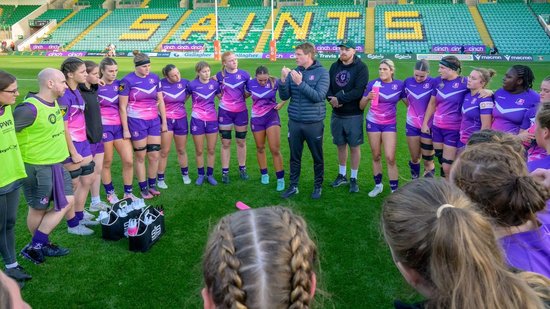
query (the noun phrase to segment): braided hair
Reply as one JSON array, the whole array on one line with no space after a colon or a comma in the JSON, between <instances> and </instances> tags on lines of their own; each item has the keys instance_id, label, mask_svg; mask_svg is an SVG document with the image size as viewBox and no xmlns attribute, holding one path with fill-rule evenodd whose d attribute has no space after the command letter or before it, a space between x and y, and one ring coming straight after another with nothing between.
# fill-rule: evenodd
<instances>
[{"instance_id":1,"label":"braided hair","mask_svg":"<svg viewBox=\"0 0 550 309\"><path fill-rule=\"evenodd\" d=\"M207 290L218 308L290 308L303 309L310 308L312 297L310 293L313 285L312 281L317 252L315 244L309 237L305 221L289 209L281 207L268 207L237 212L222 218L211 233L205 252L203 263L203 273Z\"/></svg>"},{"instance_id":2,"label":"braided hair","mask_svg":"<svg viewBox=\"0 0 550 309\"><path fill-rule=\"evenodd\" d=\"M535 80L534 74L530 67L529 66L521 65L515 65L510 68L513 70L517 73L517 77L522 79L522 85L521 85L524 91L526 91L530 89L532 89L534 80Z\"/></svg>"}]
</instances>

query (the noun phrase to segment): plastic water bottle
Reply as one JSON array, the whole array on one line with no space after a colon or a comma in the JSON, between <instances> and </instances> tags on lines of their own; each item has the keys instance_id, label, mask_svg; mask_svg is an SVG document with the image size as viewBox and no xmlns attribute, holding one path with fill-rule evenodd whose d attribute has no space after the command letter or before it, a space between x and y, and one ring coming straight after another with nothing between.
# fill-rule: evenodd
<instances>
[{"instance_id":1,"label":"plastic water bottle","mask_svg":"<svg viewBox=\"0 0 550 309\"><path fill-rule=\"evenodd\" d=\"M373 106L377 106L379 101L379 94L381 85L377 80L373 85L372 89L373 93L373 96L371 101L371 105Z\"/></svg>"}]
</instances>

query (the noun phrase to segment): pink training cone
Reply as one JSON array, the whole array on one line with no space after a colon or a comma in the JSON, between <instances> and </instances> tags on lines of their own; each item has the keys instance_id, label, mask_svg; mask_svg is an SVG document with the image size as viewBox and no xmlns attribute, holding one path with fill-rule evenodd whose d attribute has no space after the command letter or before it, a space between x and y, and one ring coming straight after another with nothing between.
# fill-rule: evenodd
<instances>
[{"instance_id":1,"label":"pink training cone","mask_svg":"<svg viewBox=\"0 0 550 309\"><path fill-rule=\"evenodd\" d=\"M242 210L246 210L250 209L250 207L242 202L241 201L237 201L236 204L236 208L242 211Z\"/></svg>"}]
</instances>

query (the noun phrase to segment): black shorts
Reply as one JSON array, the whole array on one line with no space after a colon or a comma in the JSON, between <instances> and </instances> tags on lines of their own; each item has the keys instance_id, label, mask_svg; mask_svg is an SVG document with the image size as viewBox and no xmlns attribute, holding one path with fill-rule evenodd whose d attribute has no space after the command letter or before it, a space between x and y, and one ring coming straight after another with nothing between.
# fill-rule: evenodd
<instances>
[{"instance_id":1,"label":"black shorts","mask_svg":"<svg viewBox=\"0 0 550 309\"><path fill-rule=\"evenodd\" d=\"M348 145L351 147L361 146L364 142L363 125L363 115L343 116L338 116L333 113L331 119L331 131L333 139L333 143L338 146L343 145Z\"/></svg>"},{"instance_id":2,"label":"black shorts","mask_svg":"<svg viewBox=\"0 0 550 309\"><path fill-rule=\"evenodd\" d=\"M44 210L48 208L53 197L53 189L54 183L52 173L52 165L36 165L25 163L25 169L28 177L22 180L23 186L23 192L28 206L38 210ZM63 190L66 196L73 195L72 184L70 174L63 168L63 179L57 182L58 190Z\"/></svg>"}]
</instances>

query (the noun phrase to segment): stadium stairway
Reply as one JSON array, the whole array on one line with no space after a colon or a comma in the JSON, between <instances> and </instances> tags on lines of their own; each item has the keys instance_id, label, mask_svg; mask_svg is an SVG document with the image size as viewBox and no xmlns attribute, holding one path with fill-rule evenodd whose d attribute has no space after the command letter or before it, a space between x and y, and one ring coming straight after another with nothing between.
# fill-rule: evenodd
<instances>
[{"instance_id":1,"label":"stadium stairway","mask_svg":"<svg viewBox=\"0 0 550 309\"><path fill-rule=\"evenodd\" d=\"M228 0L221 0L219 4L219 5L223 7L227 7L229 3L228 4Z\"/></svg>"},{"instance_id":2,"label":"stadium stairway","mask_svg":"<svg viewBox=\"0 0 550 309\"><path fill-rule=\"evenodd\" d=\"M140 8L147 8L149 4L150 0L145 0L140 4Z\"/></svg>"},{"instance_id":3,"label":"stadium stairway","mask_svg":"<svg viewBox=\"0 0 550 309\"><path fill-rule=\"evenodd\" d=\"M162 45L168 43L172 36L173 36L183 23L189 16L192 12L192 10L187 10L174 25L169 31L168 33L163 39L157 46L154 51L161 51L162 47Z\"/></svg>"},{"instance_id":4,"label":"stadium stairway","mask_svg":"<svg viewBox=\"0 0 550 309\"><path fill-rule=\"evenodd\" d=\"M268 41L271 34L269 30L271 29L272 18L274 17L276 20L279 13L279 8L275 8L273 12L273 16L270 16L268 20L265 25L265 27L255 48L254 52L259 53L263 52L264 49Z\"/></svg>"},{"instance_id":5,"label":"stadium stairway","mask_svg":"<svg viewBox=\"0 0 550 309\"><path fill-rule=\"evenodd\" d=\"M107 10L104 14L88 27L71 42L66 46L66 50L70 50L73 46L83 38L89 33L106 18L114 11Z\"/></svg>"},{"instance_id":6,"label":"stadium stairway","mask_svg":"<svg viewBox=\"0 0 550 309\"><path fill-rule=\"evenodd\" d=\"M250 13L247 18L243 24L243 26L241 30L237 36L237 40L241 41L244 40L248 33L249 33L252 23L254 20L256 16L255 13Z\"/></svg>"},{"instance_id":7,"label":"stadium stairway","mask_svg":"<svg viewBox=\"0 0 550 309\"><path fill-rule=\"evenodd\" d=\"M77 11L72 11L72 12L59 22L57 24L53 29L51 29L45 37L49 37L47 36L50 35L54 32L61 26L73 17L79 12ZM36 43L41 43L39 42L43 40L40 40Z\"/></svg>"},{"instance_id":8,"label":"stadium stairway","mask_svg":"<svg viewBox=\"0 0 550 309\"><path fill-rule=\"evenodd\" d=\"M374 7L368 7L367 9L366 7L365 29L365 46L364 51L367 54L371 54L375 52L375 11Z\"/></svg>"},{"instance_id":9,"label":"stadium stairway","mask_svg":"<svg viewBox=\"0 0 550 309\"><path fill-rule=\"evenodd\" d=\"M481 39L484 45L488 46L492 48L494 47L494 44L485 24L485 23L479 12L479 11L476 6L468 6L469 9L476 27L477 28Z\"/></svg>"}]
</instances>

